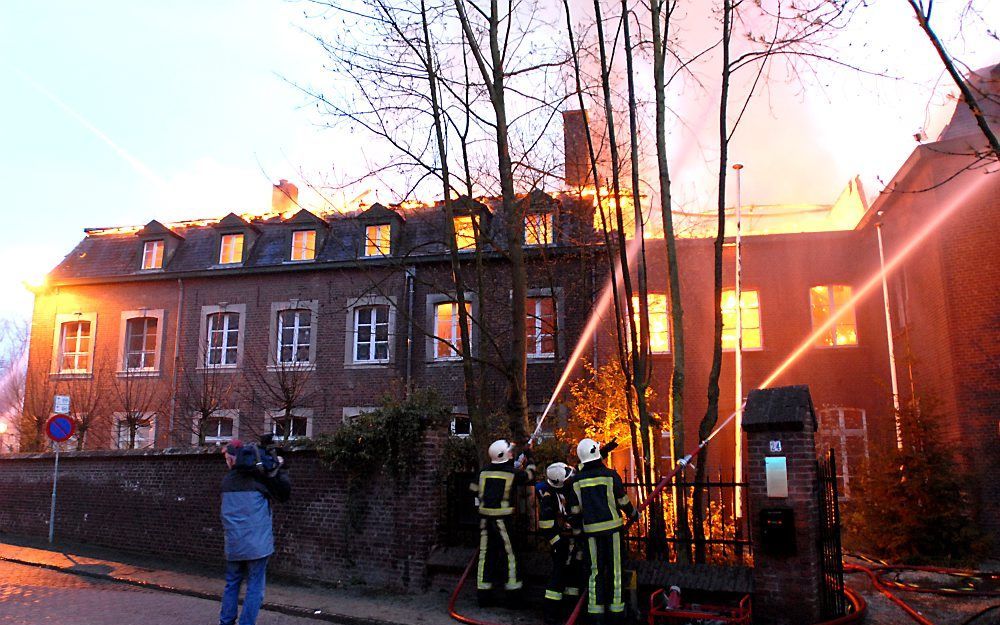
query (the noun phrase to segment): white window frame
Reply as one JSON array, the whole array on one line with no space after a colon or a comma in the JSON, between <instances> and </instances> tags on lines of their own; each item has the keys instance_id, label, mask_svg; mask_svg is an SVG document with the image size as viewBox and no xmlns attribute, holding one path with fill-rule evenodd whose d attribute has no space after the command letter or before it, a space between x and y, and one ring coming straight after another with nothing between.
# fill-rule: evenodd
<instances>
[{"instance_id":1,"label":"white window frame","mask_svg":"<svg viewBox=\"0 0 1000 625\"><path fill-rule=\"evenodd\" d=\"M133 449L143 449L155 447L156 437L156 416L154 412L144 413L144 418L149 421L149 425L145 426L139 426L136 432L136 445ZM114 438L113 442L116 449L124 450L129 448L127 447L128 433L128 427L125 413L121 412L116 412L113 416L113 430L112 434ZM145 429L148 434L144 437L140 437L140 433ZM141 445L140 440L144 442Z\"/></svg>"},{"instance_id":2,"label":"white window frame","mask_svg":"<svg viewBox=\"0 0 1000 625\"><path fill-rule=\"evenodd\" d=\"M290 260L296 262L303 262L314 261L316 257L316 251L317 231L314 229L301 229L292 232L290 256ZM301 236L306 241L296 241ZM309 240L311 234L311 241Z\"/></svg>"},{"instance_id":3,"label":"white window frame","mask_svg":"<svg viewBox=\"0 0 1000 625\"><path fill-rule=\"evenodd\" d=\"M392 252L392 246L391 237L392 227L391 223L380 223L376 224L370 224L365 226L365 236L363 252L363 256L369 258L377 258L390 256Z\"/></svg>"},{"instance_id":4,"label":"white window frame","mask_svg":"<svg viewBox=\"0 0 1000 625\"><path fill-rule=\"evenodd\" d=\"M203 369L224 370L230 370L238 368L242 363L245 334L246 304L220 304L202 306L200 321L200 351L199 368ZM211 316L218 313L231 313L237 315L236 362L227 364L210 364L211 353L209 323Z\"/></svg>"},{"instance_id":5,"label":"white window frame","mask_svg":"<svg viewBox=\"0 0 1000 625\"><path fill-rule=\"evenodd\" d=\"M286 369L293 367L297 369L310 370L315 368L317 353L317 339L319 300L290 300L288 301L272 302L270 309L269 346L268 369L272 371ZM291 310L310 311L310 327L309 354L308 361L292 361L284 362L280 360L280 314Z\"/></svg>"},{"instance_id":6,"label":"white window frame","mask_svg":"<svg viewBox=\"0 0 1000 625\"><path fill-rule=\"evenodd\" d=\"M554 359L558 348L559 320L559 305L558 298L551 294L535 294L527 296L527 305L534 304L534 309L527 312L526 325L532 325L534 330L532 338L528 345L527 358L532 359ZM546 299L552 301L552 331L550 335L552 339L553 351L549 352L540 351L544 340L543 323L538 309L542 301Z\"/></svg>"},{"instance_id":7,"label":"white window frame","mask_svg":"<svg viewBox=\"0 0 1000 625\"><path fill-rule=\"evenodd\" d=\"M836 315L838 310L833 293L833 287L843 287L850 291L849 299L853 297L854 291L853 286L846 284L821 284L809 287L809 307L812 332L817 330L812 315L813 304L812 299L812 293L814 289L823 288L826 292L829 304L829 313L823 323ZM859 347L860 342L857 319L856 307L851 307L845 315L849 315L852 320L856 340L852 343L836 344L837 327L841 324L843 317L826 330L833 335L833 345L822 345L817 343L820 337L817 337L817 341L813 341L813 347L819 349L847 349Z\"/></svg>"},{"instance_id":8,"label":"white window frame","mask_svg":"<svg viewBox=\"0 0 1000 625\"><path fill-rule=\"evenodd\" d=\"M431 360L435 362L450 362L462 360L462 355L459 350L461 339L457 298L449 298L445 297L429 304L431 311ZM441 337L437 336L438 320L438 307L447 304L451 305L452 311L449 337ZM450 349L451 354L447 356L439 356L438 351L438 344L444 344ZM473 302L466 298L465 303L471 318L474 309ZM470 321L469 333L471 338L473 325Z\"/></svg>"},{"instance_id":9,"label":"white window frame","mask_svg":"<svg viewBox=\"0 0 1000 625\"><path fill-rule=\"evenodd\" d=\"M94 363L95 348L97 333L97 312L81 313L58 314L55 319L52 349L52 357L50 374L55 376L76 377L84 377L92 375ZM62 369L62 364L64 352L64 325L75 322L90 322L88 362L85 368ZM75 364L79 364L78 357ZM73 352L82 354L83 352Z\"/></svg>"},{"instance_id":10,"label":"white window frame","mask_svg":"<svg viewBox=\"0 0 1000 625\"><path fill-rule=\"evenodd\" d=\"M367 295L360 297L348 299L346 303L347 313L346 318L345 367L350 368L385 367L395 361L395 356L397 299L393 297ZM386 359L357 360L358 332L357 318L359 309L375 306L386 306L388 315L388 349ZM373 333L372 347L376 344Z\"/></svg>"},{"instance_id":11,"label":"white window frame","mask_svg":"<svg viewBox=\"0 0 1000 625\"><path fill-rule=\"evenodd\" d=\"M314 331L312 324L313 312L305 308L288 308L277 311L276 316L277 331L276 336L276 350L274 354L275 361L281 365L299 365L312 364L312 335ZM290 344L286 346L283 341L286 329L291 329L292 336ZM283 359L282 355L285 347L290 347L292 359L288 360ZM284 318L289 314L293 315L293 322L290 328L285 325ZM306 360L300 360L297 355L304 348L306 352ZM308 330L309 340L304 342L301 335Z\"/></svg>"},{"instance_id":12,"label":"white window frame","mask_svg":"<svg viewBox=\"0 0 1000 625\"><path fill-rule=\"evenodd\" d=\"M290 412L290 418L297 419L304 419L306 422L306 433L302 436L278 436L276 432L276 426L278 421L286 418L283 410L275 409L266 411L267 423L267 431L274 434L274 441L281 442L303 438L311 438L313 434L313 410L305 408L293 408Z\"/></svg>"},{"instance_id":13,"label":"white window frame","mask_svg":"<svg viewBox=\"0 0 1000 625\"><path fill-rule=\"evenodd\" d=\"M554 240L554 234L553 230L554 222L554 213L551 211L541 211L539 212L526 213L524 217L524 244L529 247L540 247L553 244ZM543 236L538 241L540 233ZM541 217L541 224L537 223Z\"/></svg>"},{"instance_id":14,"label":"white window frame","mask_svg":"<svg viewBox=\"0 0 1000 625\"><path fill-rule=\"evenodd\" d=\"M164 264L165 250L165 239L147 240L143 245L143 252L141 265L141 269L145 271L150 271L161 270Z\"/></svg>"},{"instance_id":15,"label":"white window frame","mask_svg":"<svg viewBox=\"0 0 1000 625\"><path fill-rule=\"evenodd\" d=\"M369 414L378 410L378 407L342 407L342 421L344 425L349 425L360 416L365 414Z\"/></svg>"},{"instance_id":16,"label":"white window frame","mask_svg":"<svg viewBox=\"0 0 1000 625\"><path fill-rule=\"evenodd\" d=\"M205 444L221 445L239 437L239 410L235 409L220 409L213 412L209 419L227 419L232 421L232 434L230 437L210 436L206 434L204 441ZM198 444L199 432L192 432L192 444ZM199 422L199 428L204 428L204 423Z\"/></svg>"},{"instance_id":17,"label":"white window frame","mask_svg":"<svg viewBox=\"0 0 1000 625\"><path fill-rule=\"evenodd\" d=\"M118 348L118 360L119 374L125 373L134 374L154 374L160 371L165 326L164 321L165 309L138 309L123 311L120 316L120 338ZM128 369L128 362L129 347L128 342L129 337L128 332L129 321L140 318L151 318L156 320L155 347L153 351L153 361L152 366L148 367Z\"/></svg>"},{"instance_id":18,"label":"white window frame","mask_svg":"<svg viewBox=\"0 0 1000 625\"><path fill-rule=\"evenodd\" d=\"M818 438L839 438L839 448L835 451L837 455L837 468L844 487L840 496L844 499L850 499L850 483L856 478L852 475L848 455L848 436L860 436L863 442L865 462L870 460L869 450L870 446L867 425L867 413L866 409L835 405L825 405L817 410L818 430ZM860 412L861 428L846 428L845 412L849 410ZM836 423L831 425L832 417L836 418ZM824 453L828 450L816 450ZM851 440L853 445L858 441Z\"/></svg>"},{"instance_id":19,"label":"white window frame","mask_svg":"<svg viewBox=\"0 0 1000 625\"><path fill-rule=\"evenodd\" d=\"M245 251L246 237L244 233L226 233L221 235L219 254L219 265L228 266L239 265L243 263ZM236 247L235 243L227 246L227 241L234 241L240 240L238 260L232 260L231 258L236 256ZM229 254L227 257L227 247L229 248ZM231 259L227 262L227 258Z\"/></svg>"}]
</instances>

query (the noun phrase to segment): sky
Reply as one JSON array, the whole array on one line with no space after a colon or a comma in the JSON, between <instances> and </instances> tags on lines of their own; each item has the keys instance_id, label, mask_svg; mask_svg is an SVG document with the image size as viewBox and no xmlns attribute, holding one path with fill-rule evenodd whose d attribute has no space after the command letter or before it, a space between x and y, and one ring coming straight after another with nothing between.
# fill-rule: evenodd
<instances>
[{"instance_id":1,"label":"sky","mask_svg":"<svg viewBox=\"0 0 1000 625\"><path fill-rule=\"evenodd\" d=\"M280 179L320 181L361 172L368 139L342 129L322 129L313 104L290 83L313 84L325 80L324 60L314 42L301 30L318 24L303 17L309 3L268 0L176 0L166 3L103 0L0 3L0 163L4 224L0 236L0 318L29 316L32 296L21 284L51 269L82 238L83 228L222 215L231 210L260 210L270 203L270 185ZM847 70L821 69L807 85L776 83L752 107L732 146L732 159L744 161L744 201L759 203L798 202L831 203L854 174L871 181L889 177L915 146L913 133L923 127L933 132L946 119L954 103L945 96L952 88L903 0L876 0L856 18L853 29L836 44L842 58L891 74L894 78L868 78ZM702 208L710 199L714 93L686 84L672 102L687 123L670 135L685 209ZM956 54L974 68L1000 61L998 43L974 28L957 38L953 11L965 1L938 0L942 33ZM988 2L988 23L1000 23L1000 3Z\"/></svg>"}]
</instances>

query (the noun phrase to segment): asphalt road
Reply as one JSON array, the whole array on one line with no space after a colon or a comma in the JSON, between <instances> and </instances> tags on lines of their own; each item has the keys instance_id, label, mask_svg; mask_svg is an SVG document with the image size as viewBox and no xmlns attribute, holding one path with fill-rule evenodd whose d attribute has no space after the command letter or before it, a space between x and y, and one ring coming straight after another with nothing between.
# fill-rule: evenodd
<instances>
[{"instance_id":1,"label":"asphalt road","mask_svg":"<svg viewBox=\"0 0 1000 625\"><path fill-rule=\"evenodd\" d=\"M87 625L214 625L218 623L218 602L169 593L149 590L132 586L0 561L0 625L31 625L48 624ZM257 621L258 625L317 625L321 621L262 611Z\"/></svg>"}]
</instances>

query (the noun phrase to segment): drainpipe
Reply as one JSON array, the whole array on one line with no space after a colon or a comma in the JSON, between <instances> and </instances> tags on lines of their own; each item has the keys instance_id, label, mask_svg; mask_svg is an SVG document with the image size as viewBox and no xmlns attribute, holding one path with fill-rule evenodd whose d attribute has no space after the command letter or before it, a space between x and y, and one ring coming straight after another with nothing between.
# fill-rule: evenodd
<instances>
[{"instance_id":1,"label":"drainpipe","mask_svg":"<svg viewBox=\"0 0 1000 625\"><path fill-rule=\"evenodd\" d=\"M168 446L173 444L174 427L177 397L178 371L180 357L179 357L181 322L184 293L184 286L182 277L177 279L178 291L178 295L176 312L175 333L171 387L172 387L169 416L168 429Z\"/></svg>"},{"instance_id":2,"label":"drainpipe","mask_svg":"<svg viewBox=\"0 0 1000 625\"><path fill-rule=\"evenodd\" d=\"M735 214L735 256L736 342L734 355L735 373L735 410L736 414L734 428L735 447L734 460L734 481L738 484L742 482L742 429L741 425L743 404L742 399L743 392L742 341L742 315L741 296L742 292L741 227L741 211L742 207L741 188L741 172L744 166L740 163L736 163L732 167L736 171L737 195ZM735 500L735 514L737 518L742 518L742 500L737 489Z\"/></svg>"},{"instance_id":3,"label":"drainpipe","mask_svg":"<svg viewBox=\"0 0 1000 625\"><path fill-rule=\"evenodd\" d=\"M894 411L895 429L897 449L902 451L903 443L901 431L899 395L896 365L894 351L894 343L891 319L891 315L885 267L883 241L880 222L876 222L875 227L878 244L881 274L882 289L885 315L886 333L890 372L891 389Z\"/></svg>"},{"instance_id":4,"label":"drainpipe","mask_svg":"<svg viewBox=\"0 0 1000 625\"><path fill-rule=\"evenodd\" d=\"M415 265L405 268L407 300L407 345L405 369L405 394L408 399L412 391L412 362L413 340L414 308L414 297L416 270Z\"/></svg>"}]
</instances>

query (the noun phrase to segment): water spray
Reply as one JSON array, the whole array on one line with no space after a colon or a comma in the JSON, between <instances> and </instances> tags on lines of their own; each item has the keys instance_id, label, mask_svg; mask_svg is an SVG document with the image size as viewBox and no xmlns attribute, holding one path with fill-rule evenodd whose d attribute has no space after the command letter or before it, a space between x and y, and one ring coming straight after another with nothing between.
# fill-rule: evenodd
<instances>
[{"instance_id":1,"label":"water spray","mask_svg":"<svg viewBox=\"0 0 1000 625\"><path fill-rule=\"evenodd\" d=\"M614 289L612 283L613 278L621 283L622 268L620 261L616 261L614 275L608 279L586 324L575 346L544 410L538 421L535 429L528 441L529 446L539 438L545 419L550 411L595 333L601 320L612 303ZM630 265L641 247L641 241L635 238L626 245L626 255Z\"/></svg>"}]
</instances>

